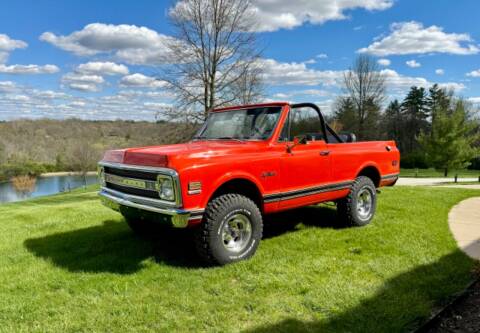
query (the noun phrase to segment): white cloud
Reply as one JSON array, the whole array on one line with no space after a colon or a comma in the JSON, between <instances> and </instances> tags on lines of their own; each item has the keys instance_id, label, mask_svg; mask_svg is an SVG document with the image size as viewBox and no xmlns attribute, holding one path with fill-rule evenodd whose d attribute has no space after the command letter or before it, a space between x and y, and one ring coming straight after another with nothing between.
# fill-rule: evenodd
<instances>
[{"instance_id":1,"label":"white cloud","mask_svg":"<svg viewBox=\"0 0 480 333\"><path fill-rule=\"evenodd\" d=\"M343 71L320 71L307 68L306 63L282 63L272 59L260 59L260 64L264 71L264 76L265 82L269 85L277 86L290 85L304 85L308 86L319 85L337 85L343 77Z\"/></svg>"},{"instance_id":2,"label":"white cloud","mask_svg":"<svg viewBox=\"0 0 480 333\"><path fill-rule=\"evenodd\" d=\"M277 93L273 95L274 100L275 99L278 99L285 100L291 97L291 95L286 93Z\"/></svg>"},{"instance_id":3,"label":"white cloud","mask_svg":"<svg viewBox=\"0 0 480 333\"><path fill-rule=\"evenodd\" d=\"M38 65L11 65L7 66L7 65L0 64L0 73L11 74L51 74L56 73L60 70L57 66L53 65L42 65L44 66Z\"/></svg>"},{"instance_id":4,"label":"white cloud","mask_svg":"<svg viewBox=\"0 0 480 333\"><path fill-rule=\"evenodd\" d=\"M21 49L25 48L29 45L24 41L11 39L8 35L4 34L0 34L0 63L5 63L7 60L10 52L16 49Z\"/></svg>"},{"instance_id":5,"label":"white cloud","mask_svg":"<svg viewBox=\"0 0 480 333\"><path fill-rule=\"evenodd\" d=\"M351 10L360 8L372 11L375 10L384 10L390 8L393 4L394 0L298 0L294 1L290 0L279 0L275 1L269 0L254 0L253 3L255 13L260 19L259 31L273 31L281 29L291 29L303 25L304 23L319 24L332 20L342 20L348 17L345 12Z\"/></svg>"},{"instance_id":6,"label":"white cloud","mask_svg":"<svg viewBox=\"0 0 480 333\"><path fill-rule=\"evenodd\" d=\"M466 75L470 77L480 77L480 69L476 70L475 70L468 73Z\"/></svg>"},{"instance_id":7,"label":"white cloud","mask_svg":"<svg viewBox=\"0 0 480 333\"><path fill-rule=\"evenodd\" d=\"M408 60L410 61L406 61L406 65L412 68L416 68L421 67L421 64L419 63L415 60Z\"/></svg>"},{"instance_id":8,"label":"white cloud","mask_svg":"<svg viewBox=\"0 0 480 333\"><path fill-rule=\"evenodd\" d=\"M379 62L377 63L383 66L388 66L392 63L391 62L389 59L383 58L381 59L380 59L376 62Z\"/></svg>"},{"instance_id":9,"label":"white cloud","mask_svg":"<svg viewBox=\"0 0 480 333\"><path fill-rule=\"evenodd\" d=\"M390 28L391 34L385 37L380 37L368 47L357 50L361 53L367 53L378 56L414 54L433 53L444 53L464 55L475 54L480 52L479 47L473 43L472 39L468 34L444 33L443 28L433 25L426 28L419 22L413 21L409 22L393 23Z\"/></svg>"},{"instance_id":10,"label":"white cloud","mask_svg":"<svg viewBox=\"0 0 480 333\"><path fill-rule=\"evenodd\" d=\"M75 71L79 73L85 74L108 75L125 75L129 74L129 69L124 65L111 62L89 62L84 64L80 64Z\"/></svg>"},{"instance_id":11,"label":"white cloud","mask_svg":"<svg viewBox=\"0 0 480 333\"><path fill-rule=\"evenodd\" d=\"M321 97L330 96L332 93L328 91L320 89L306 89L304 90L296 90L290 91L286 93L274 93L272 97L276 99L289 100L297 96L304 96Z\"/></svg>"},{"instance_id":12,"label":"white cloud","mask_svg":"<svg viewBox=\"0 0 480 333\"><path fill-rule=\"evenodd\" d=\"M435 74L440 75L444 75L445 71L444 73L444 69L436 69L435 72Z\"/></svg>"},{"instance_id":13,"label":"white cloud","mask_svg":"<svg viewBox=\"0 0 480 333\"><path fill-rule=\"evenodd\" d=\"M34 97L36 97L40 99L45 99L49 100L56 99L63 99L71 97L63 92L59 92L50 90L41 90L33 89L31 93Z\"/></svg>"},{"instance_id":14,"label":"white cloud","mask_svg":"<svg viewBox=\"0 0 480 333\"><path fill-rule=\"evenodd\" d=\"M8 52L0 51L0 64L3 63L4 63L8 60L9 54Z\"/></svg>"},{"instance_id":15,"label":"white cloud","mask_svg":"<svg viewBox=\"0 0 480 333\"><path fill-rule=\"evenodd\" d=\"M7 95L3 97L5 99L10 101L21 102L28 102L30 101L30 97L25 95L21 95L21 94L19 95Z\"/></svg>"},{"instance_id":16,"label":"white cloud","mask_svg":"<svg viewBox=\"0 0 480 333\"><path fill-rule=\"evenodd\" d=\"M83 101L77 100L76 101L72 101L69 105L69 106L74 107L84 107L87 103Z\"/></svg>"},{"instance_id":17,"label":"white cloud","mask_svg":"<svg viewBox=\"0 0 480 333\"><path fill-rule=\"evenodd\" d=\"M151 102L146 102L142 104L144 105L144 106L147 110L158 111L164 111L172 108L172 104L167 103Z\"/></svg>"},{"instance_id":18,"label":"white cloud","mask_svg":"<svg viewBox=\"0 0 480 333\"><path fill-rule=\"evenodd\" d=\"M393 70L389 69L385 69L380 71L380 73L384 74L386 78L386 83L390 93L398 94L402 94L406 92L410 87L414 86L427 88L435 84L422 77L413 77L402 75ZM443 83L439 83L440 88L452 89L456 91L460 91L466 88L462 83L450 82Z\"/></svg>"},{"instance_id":19,"label":"white cloud","mask_svg":"<svg viewBox=\"0 0 480 333\"><path fill-rule=\"evenodd\" d=\"M324 53L320 53L322 54L319 54L315 57L320 59L324 59L328 58L328 55Z\"/></svg>"},{"instance_id":20,"label":"white cloud","mask_svg":"<svg viewBox=\"0 0 480 333\"><path fill-rule=\"evenodd\" d=\"M25 48L29 45L28 44L20 40L15 40L11 39L8 35L4 34L0 34L0 50L5 51L13 51L14 49L21 48Z\"/></svg>"},{"instance_id":21,"label":"white cloud","mask_svg":"<svg viewBox=\"0 0 480 333\"><path fill-rule=\"evenodd\" d=\"M0 81L0 92L3 92L12 91L17 87L15 83L11 81Z\"/></svg>"},{"instance_id":22,"label":"white cloud","mask_svg":"<svg viewBox=\"0 0 480 333\"><path fill-rule=\"evenodd\" d=\"M468 101L474 104L480 104L480 97L471 97L467 99L469 100Z\"/></svg>"},{"instance_id":23,"label":"white cloud","mask_svg":"<svg viewBox=\"0 0 480 333\"><path fill-rule=\"evenodd\" d=\"M309 59L309 60L302 62L305 64L315 64L317 61L314 59Z\"/></svg>"},{"instance_id":24,"label":"white cloud","mask_svg":"<svg viewBox=\"0 0 480 333\"><path fill-rule=\"evenodd\" d=\"M93 75L77 73L68 73L63 76L61 80L62 84L63 84L71 89L86 92L96 92L101 90L101 86L105 81L103 77L98 75Z\"/></svg>"},{"instance_id":25,"label":"white cloud","mask_svg":"<svg viewBox=\"0 0 480 333\"><path fill-rule=\"evenodd\" d=\"M81 97L73 96L61 91L36 89L10 81L0 81L0 119L5 120L23 118L46 118L62 119L74 117L85 119L129 119L154 121L156 112L162 112L171 103L171 97L160 91L149 91L133 89L121 91L114 95L96 96L85 96ZM87 82L100 82L99 78L83 78L86 82L83 90L89 91L90 87ZM82 82L76 84L81 87ZM166 106L163 110L160 106Z\"/></svg>"},{"instance_id":26,"label":"white cloud","mask_svg":"<svg viewBox=\"0 0 480 333\"><path fill-rule=\"evenodd\" d=\"M165 87L166 83L163 81L158 80L152 77L147 76L139 73L135 73L127 76L124 76L120 81L120 86L125 87L137 87L152 88L152 89L156 88Z\"/></svg>"},{"instance_id":27,"label":"white cloud","mask_svg":"<svg viewBox=\"0 0 480 333\"><path fill-rule=\"evenodd\" d=\"M40 36L40 40L45 41L59 48L73 53L80 56L88 56L105 53L112 54L117 58L131 64L142 64L149 65L163 63L167 61L168 57L168 52L165 46L172 38L158 33L148 28L125 24L117 25L98 23L93 23L86 26L81 30L73 32L67 36L59 35L58 36L51 32L45 32Z\"/></svg>"},{"instance_id":28,"label":"white cloud","mask_svg":"<svg viewBox=\"0 0 480 333\"><path fill-rule=\"evenodd\" d=\"M397 93L402 92L408 89L412 86L428 87L431 84L425 78L419 77L411 77L402 75L391 69L385 69L380 71L386 78L387 87Z\"/></svg>"},{"instance_id":29,"label":"white cloud","mask_svg":"<svg viewBox=\"0 0 480 333\"><path fill-rule=\"evenodd\" d=\"M451 82L448 82L444 83L439 83L438 86L443 89L450 90L454 90L452 91L458 92L465 89L466 87L463 83Z\"/></svg>"}]
</instances>

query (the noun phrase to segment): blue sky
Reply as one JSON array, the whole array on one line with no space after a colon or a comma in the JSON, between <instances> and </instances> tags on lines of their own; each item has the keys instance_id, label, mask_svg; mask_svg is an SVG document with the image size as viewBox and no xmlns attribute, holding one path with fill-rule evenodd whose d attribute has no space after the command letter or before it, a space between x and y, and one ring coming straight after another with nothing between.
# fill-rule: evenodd
<instances>
[{"instance_id":1,"label":"blue sky","mask_svg":"<svg viewBox=\"0 0 480 333\"><path fill-rule=\"evenodd\" d=\"M332 103L341 91L341 76L359 53L375 56L387 78L389 98L401 98L411 85L428 86L436 82L457 92L474 103L480 104L480 27L477 16L480 11L480 2L473 0L456 1L442 0L431 1L397 0L276 0L253 0L254 8L262 19L258 34L260 45L264 48L263 63L269 100L310 101L320 104L326 113L330 112ZM156 72L157 60L163 51L162 44L172 33L167 17L173 2L153 0L121 1L32 1L6 1L0 15L0 120L27 117L110 119L120 118L153 120L155 113L170 105L172 97L151 77Z\"/></svg>"}]
</instances>

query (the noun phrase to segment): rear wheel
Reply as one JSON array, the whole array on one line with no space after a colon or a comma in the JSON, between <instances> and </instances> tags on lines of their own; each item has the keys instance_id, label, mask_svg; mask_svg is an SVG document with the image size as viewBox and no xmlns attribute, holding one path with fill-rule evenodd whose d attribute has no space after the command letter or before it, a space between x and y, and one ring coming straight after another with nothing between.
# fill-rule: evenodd
<instances>
[{"instance_id":1,"label":"rear wheel","mask_svg":"<svg viewBox=\"0 0 480 333\"><path fill-rule=\"evenodd\" d=\"M213 265L222 265L246 259L250 257L255 253L261 239L263 227L262 217L259 209L253 201L246 197L238 194L225 194L212 200L207 206L203 223L196 231L195 243L199 254L206 263Z\"/></svg>"},{"instance_id":2,"label":"rear wheel","mask_svg":"<svg viewBox=\"0 0 480 333\"><path fill-rule=\"evenodd\" d=\"M359 176L354 182L351 190L348 196L337 202L337 210L342 221L348 226L363 226L369 224L373 218L376 210L376 189L374 183L370 178L363 176Z\"/></svg>"}]
</instances>

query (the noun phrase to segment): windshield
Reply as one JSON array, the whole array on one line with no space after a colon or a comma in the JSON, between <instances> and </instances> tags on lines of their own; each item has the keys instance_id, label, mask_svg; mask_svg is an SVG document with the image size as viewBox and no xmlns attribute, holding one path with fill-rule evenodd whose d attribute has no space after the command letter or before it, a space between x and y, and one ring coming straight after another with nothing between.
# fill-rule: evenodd
<instances>
[{"instance_id":1,"label":"windshield","mask_svg":"<svg viewBox=\"0 0 480 333\"><path fill-rule=\"evenodd\" d=\"M207 140L224 139L253 140L264 140L269 138L273 132L278 121L281 111L281 107L264 107L256 108L235 110L220 112L212 112L209 116L204 125L194 138L198 140L203 139Z\"/></svg>"}]
</instances>

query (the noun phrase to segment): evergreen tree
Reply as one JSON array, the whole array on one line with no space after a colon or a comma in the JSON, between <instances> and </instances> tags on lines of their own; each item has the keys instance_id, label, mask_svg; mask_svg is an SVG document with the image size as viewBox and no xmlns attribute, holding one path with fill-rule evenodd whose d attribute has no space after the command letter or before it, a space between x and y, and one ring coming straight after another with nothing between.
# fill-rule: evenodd
<instances>
[{"instance_id":1,"label":"evergreen tree","mask_svg":"<svg viewBox=\"0 0 480 333\"><path fill-rule=\"evenodd\" d=\"M334 116L334 120L340 125L336 125L340 127L342 131L345 132L357 133L358 127L358 119L357 115L355 111L355 105L353 101L350 97L339 97L336 102L335 107Z\"/></svg>"},{"instance_id":2,"label":"evergreen tree","mask_svg":"<svg viewBox=\"0 0 480 333\"><path fill-rule=\"evenodd\" d=\"M470 120L468 108L463 100L456 100L452 108L441 106L436 107L435 117L432 126L432 130L431 134L424 132L419 136L419 141L426 154L427 160L436 168L444 170L444 175L447 176L449 171L468 167L471 160L480 155L480 149L473 145L480 139L480 135L476 129L478 125L474 121Z\"/></svg>"},{"instance_id":3,"label":"evergreen tree","mask_svg":"<svg viewBox=\"0 0 480 333\"><path fill-rule=\"evenodd\" d=\"M398 148L403 152L404 146L404 134L403 136L404 129L403 122L404 124L403 117L401 111L401 106L398 100L395 100L390 103L385 111L382 121L383 125L383 129L385 133L385 138L395 140Z\"/></svg>"},{"instance_id":4,"label":"evergreen tree","mask_svg":"<svg viewBox=\"0 0 480 333\"><path fill-rule=\"evenodd\" d=\"M429 128L429 124L427 120L429 115L427 101L427 96L424 88L413 86L410 90L402 103L402 112L405 117L405 123L406 137L407 141L405 147L405 153L410 153L415 151L418 147L418 137L421 132L427 132Z\"/></svg>"},{"instance_id":5,"label":"evergreen tree","mask_svg":"<svg viewBox=\"0 0 480 333\"><path fill-rule=\"evenodd\" d=\"M439 88L438 84L434 84L429 90L429 95L427 98L427 105L431 119L431 123L434 124L436 115L439 110L445 110L449 109L453 93L448 94L445 89ZM433 135L433 128L431 128L431 135Z\"/></svg>"},{"instance_id":6,"label":"evergreen tree","mask_svg":"<svg viewBox=\"0 0 480 333\"><path fill-rule=\"evenodd\" d=\"M368 99L365 105L366 114L365 115L363 134L363 140L380 140L381 136L379 129L380 122L381 118L381 106L378 102L373 99Z\"/></svg>"}]
</instances>

